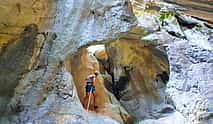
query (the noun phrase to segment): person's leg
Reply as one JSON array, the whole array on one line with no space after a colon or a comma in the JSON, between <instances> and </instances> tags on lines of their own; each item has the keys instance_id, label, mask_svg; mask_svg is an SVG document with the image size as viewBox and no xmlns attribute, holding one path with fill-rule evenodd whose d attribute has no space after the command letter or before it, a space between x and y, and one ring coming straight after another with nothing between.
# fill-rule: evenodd
<instances>
[{"instance_id":1,"label":"person's leg","mask_svg":"<svg viewBox=\"0 0 213 124\"><path fill-rule=\"evenodd\" d=\"M89 93L90 92L86 92L86 95L83 100L83 107L86 108L88 103Z\"/></svg>"},{"instance_id":2,"label":"person's leg","mask_svg":"<svg viewBox=\"0 0 213 124\"><path fill-rule=\"evenodd\" d=\"M92 95L93 93L93 103L95 107L96 104L95 93L93 91Z\"/></svg>"},{"instance_id":3,"label":"person's leg","mask_svg":"<svg viewBox=\"0 0 213 124\"><path fill-rule=\"evenodd\" d=\"M94 100L93 98L94 102L93 100L94 108L95 109L99 108L98 107L96 104L96 96L94 92L92 93L93 95Z\"/></svg>"}]
</instances>

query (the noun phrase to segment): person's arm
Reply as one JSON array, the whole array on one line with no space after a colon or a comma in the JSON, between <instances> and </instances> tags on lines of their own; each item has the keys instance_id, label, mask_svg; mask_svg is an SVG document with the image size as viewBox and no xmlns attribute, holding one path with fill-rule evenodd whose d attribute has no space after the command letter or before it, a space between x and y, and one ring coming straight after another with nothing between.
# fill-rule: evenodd
<instances>
[{"instance_id":1,"label":"person's arm","mask_svg":"<svg viewBox=\"0 0 213 124\"><path fill-rule=\"evenodd\" d=\"M94 75L93 81L93 85L94 84L97 77L98 76Z\"/></svg>"}]
</instances>

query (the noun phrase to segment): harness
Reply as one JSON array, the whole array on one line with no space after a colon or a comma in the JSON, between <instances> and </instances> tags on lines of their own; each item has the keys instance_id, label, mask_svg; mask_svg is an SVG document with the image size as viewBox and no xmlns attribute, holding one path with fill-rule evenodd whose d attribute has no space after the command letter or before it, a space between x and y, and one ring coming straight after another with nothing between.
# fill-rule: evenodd
<instances>
[{"instance_id":1,"label":"harness","mask_svg":"<svg viewBox=\"0 0 213 124\"><path fill-rule=\"evenodd\" d=\"M89 85L93 85L93 82L86 82L88 86Z\"/></svg>"},{"instance_id":2,"label":"harness","mask_svg":"<svg viewBox=\"0 0 213 124\"><path fill-rule=\"evenodd\" d=\"M93 85L94 81L93 83L95 76L96 75L91 75L87 77L86 80L86 84L89 85Z\"/></svg>"}]
</instances>

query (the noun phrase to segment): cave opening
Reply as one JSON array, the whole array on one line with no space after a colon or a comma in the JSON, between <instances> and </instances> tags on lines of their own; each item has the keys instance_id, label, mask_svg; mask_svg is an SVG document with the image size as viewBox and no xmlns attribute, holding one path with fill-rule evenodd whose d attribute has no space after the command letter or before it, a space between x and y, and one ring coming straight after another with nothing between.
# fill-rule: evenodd
<instances>
[{"instance_id":1,"label":"cave opening","mask_svg":"<svg viewBox=\"0 0 213 124\"><path fill-rule=\"evenodd\" d=\"M86 93L85 88L86 84L85 80L87 76L98 70L99 74L94 84L96 88L95 94L96 98L96 104L98 107L98 109L94 109L93 97L91 97L89 109L91 111L96 111L94 112L110 116L111 112L115 110L115 105L121 107L124 114L122 118L129 116L128 118L134 118L138 119L145 118L151 115L152 104L157 104L166 103L165 100L166 95L164 94L166 85L169 79L169 64L166 52L163 51L154 47L145 47L141 42L135 41L120 40L116 40L105 44L91 45L86 46L81 48L74 54L67 58L65 62L66 67L72 75L78 94L80 100L82 104L86 104L84 98Z\"/></svg>"}]
</instances>

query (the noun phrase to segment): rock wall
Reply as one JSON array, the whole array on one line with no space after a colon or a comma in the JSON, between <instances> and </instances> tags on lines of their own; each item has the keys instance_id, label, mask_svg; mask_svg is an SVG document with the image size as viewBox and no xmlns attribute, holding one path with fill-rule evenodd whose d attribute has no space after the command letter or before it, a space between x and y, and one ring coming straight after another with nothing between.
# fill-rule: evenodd
<instances>
[{"instance_id":1,"label":"rock wall","mask_svg":"<svg viewBox=\"0 0 213 124\"><path fill-rule=\"evenodd\" d=\"M170 67L170 74L169 81L167 85L166 91L171 99L176 110L180 114L175 114L177 119L176 120L172 119L174 117L173 114L160 118L156 120L150 119L144 120L139 123L143 124L147 124L151 123L158 124L174 123L179 124L202 124L200 123L208 124L212 124L212 99L211 101L212 91L208 88L211 88L212 82L212 72L211 68L212 64L211 60L212 56L212 27L207 24L194 18L185 15L179 11L177 6L166 4L162 8L157 5L162 5L162 3L156 3L148 4L151 9L137 9L134 11L144 10L137 15L139 22L140 26L146 29L150 29L151 26L144 25L140 25L145 23L159 25L160 30L147 30L148 35L142 38L146 46L157 46L160 50L166 51L169 59ZM162 13L169 13L174 16L167 17L162 20L160 20ZM140 18L148 15L153 15L149 18ZM206 70L204 72L200 70ZM155 9L158 8L159 10Z\"/></svg>"},{"instance_id":2,"label":"rock wall","mask_svg":"<svg viewBox=\"0 0 213 124\"><path fill-rule=\"evenodd\" d=\"M38 30L40 33L48 31L48 30L52 25L54 21L55 17L56 6L56 2L51 0L36 0L32 1L22 0L2 0L0 4L0 10L1 8L0 17L1 17L0 22L0 53L5 51L4 50L8 44L12 44L14 42L18 39L19 39L21 32L24 30L25 26L32 24L36 24L38 26Z\"/></svg>"},{"instance_id":3,"label":"rock wall","mask_svg":"<svg viewBox=\"0 0 213 124\"><path fill-rule=\"evenodd\" d=\"M95 105L93 101L94 97L92 95L91 98L90 103L89 110L94 111L99 114L107 116L112 118L116 120L121 123L133 123L130 121L134 120L132 118L120 104L112 93L111 93L106 89L104 84L105 84L104 78L106 75L100 72L99 73L99 75L94 84L96 88L95 95L96 99L96 103ZM96 71L100 71L100 64L94 55L89 50L90 46L88 49L84 48L80 50L72 56L65 62L67 67L72 75L76 86L79 98L82 104L88 104L84 99L86 93L85 92L85 87L86 83L85 81L86 77L90 74L92 74ZM103 54L104 49L98 48L99 52L96 51L96 55L99 54L100 56L101 52ZM97 110L93 108L94 105L98 106Z\"/></svg>"},{"instance_id":4,"label":"rock wall","mask_svg":"<svg viewBox=\"0 0 213 124\"><path fill-rule=\"evenodd\" d=\"M163 0L166 2L178 5L183 7L187 9L186 14L192 16L196 18L198 18L204 21L206 21L212 24L213 24L212 18L213 16L212 12L213 13L212 9L213 7L212 8L213 2L211 1L195 0L194 1L188 0L179 0L175 1L169 0Z\"/></svg>"},{"instance_id":5,"label":"rock wall","mask_svg":"<svg viewBox=\"0 0 213 124\"><path fill-rule=\"evenodd\" d=\"M109 43L107 46L107 51L109 58L110 68L109 70L113 80L112 91L116 97L118 99L131 115L138 119L151 118L155 116L153 111L162 111L159 109L164 109L162 105L167 103L164 101L166 94L164 93L167 81L168 81L169 70L169 66L166 54L160 51L155 48L144 47L144 46L140 41L128 39L121 39L114 42ZM159 77L164 73L167 79ZM158 104L163 108L156 108Z\"/></svg>"},{"instance_id":6,"label":"rock wall","mask_svg":"<svg viewBox=\"0 0 213 124\"><path fill-rule=\"evenodd\" d=\"M1 59L0 64L0 70L1 68L0 77L0 83L2 86L0 89L0 97L3 99L8 99L12 97L14 92L15 87L16 87L21 79L24 78L24 74L28 73L36 62L36 60L39 56L39 52L43 43L42 41L43 41L42 37L37 36L38 29L37 25L33 24L30 25L26 26L25 30L22 33L20 37L21 38L14 42L16 42L16 44L9 45L5 51L5 52L0 58ZM5 107L2 103L2 105L0 109L2 113L5 108Z\"/></svg>"},{"instance_id":7,"label":"rock wall","mask_svg":"<svg viewBox=\"0 0 213 124\"><path fill-rule=\"evenodd\" d=\"M18 84L20 80L24 78L24 75L31 71L37 60L40 54L41 48L43 47L46 37L45 30L46 32L51 25L52 27L55 11L56 3L52 1L24 1L19 0L11 1L3 0L0 4L0 10L1 8L0 17L1 17L0 22L0 82L1 87L0 92L1 102L0 109L1 115L5 111L6 105L14 94L14 89Z\"/></svg>"},{"instance_id":8,"label":"rock wall","mask_svg":"<svg viewBox=\"0 0 213 124\"><path fill-rule=\"evenodd\" d=\"M153 2L136 0L132 1L124 0L115 0L111 1L99 0L36 0L32 1L20 0L3 0L0 4L0 48L0 83L2 87L0 89L0 109L1 113L0 123L7 124L25 124L29 123L50 124L54 123L93 124L106 124L128 123L121 118L121 114L114 116L106 117L107 114L99 114L85 111L81 104L81 98L82 94L77 83L78 79L72 69L79 64L73 64L73 59L69 60L71 54L78 53L77 49L91 44L104 43L109 43L107 50L109 61L108 66L100 67L100 72L107 71L112 78L112 84L103 76L105 89L102 82L100 86L102 97L105 98L104 102L99 101L100 106L110 101L108 95L115 95L117 104L121 105L128 111L122 111L127 115L133 116L143 124L148 124L152 123L157 124L173 123L180 124L213 124L212 113L212 61L212 40L212 28L210 24L185 15L180 10L183 8L162 2L156 1ZM152 82L156 74L165 70L170 74L167 86L163 85L163 89L159 86ZM167 53L170 66L168 72L168 64L161 53ZM117 94L114 89L121 91ZM162 75L158 77L163 80ZM80 62L80 55L77 62ZM210 20L205 18L201 20ZM133 96L136 96L132 102ZM135 54L128 55L133 52ZM85 75L89 73L81 73ZM119 112L115 109L115 113Z\"/></svg>"},{"instance_id":9,"label":"rock wall","mask_svg":"<svg viewBox=\"0 0 213 124\"><path fill-rule=\"evenodd\" d=\"M44 35L43 40L41 43L41 49L34 53L41 53L35 58L37 58L35 62L30 60L33 55L31 53L32 49L30 49L35 43L29 39L34 40L37 34L32 37L28 35L25 37L31 37L21 44L32 42L24 46L16 46L16 42L11 42L14 49L8 47L9 50L3 53L2 56L6 55L10 53L12 58L1 60L1 68L5 70L12 75L17 72L10 73L13 70L8 71L4 65L8 63L8 66L11 66L10 61L17 62L21 69L17 74L24 72L24 77L21 79L14 77L14 81L6 82L11 91L6 91L13 97L6 100L1 98L1 103L4 103L3 108L5 108L2 116L0 122L5 124L16 123L60 123L108 123L114 124L119 122L96 114L88 113L84 110L77 95L72 77L63 65L63 61L72 53L82 46L91 42L98 41L103 41L107 39L112 39L118 36L122 32L126 31L135 24L135 18L131 12L130 2L117 0L115 1L106 1L108 2L97 0L94 1L90 0L59 0L61 1L31 1L36 3L36 9L40 9L39 7L47 4L53 8L54 22L50 29L42 31L39 25L37 33ZM1 8L4 3L3 8L17 6L17 11L21 11L20 19L31 18L33 23L37 24L36 18L40 16L32 17L34 12L30 9L24 9L29 7L28 6L26 1L17 1L17 4L12 3L15 1L6 1L1 4ZM45 10L50 8L45 7L44 9L38 10L43 18L52 15L52 11L48 13L50 15L45 15ZM31 55L24 60L16 61L20 57L26 52ZM20 54L18 53L13 55L12 51L15 50L19 51L16 47L20 47L24 49ZM1 82L5 83L5 73L1 75ZM11 11L0 11L3 17ZM26 67L31 67L26 73ZM26 65L22 65L22 61L26 62ZM4 42L8 43L8 40L5 38ZM56 7L51 6L52 2ZM25 23L31 23L31 19L30 21ZM23 23L24 26L28 24ZM22 14L25 17L21 17ZM18 77L20 75L14 75Z\"/></svg>"}]
</instances>

